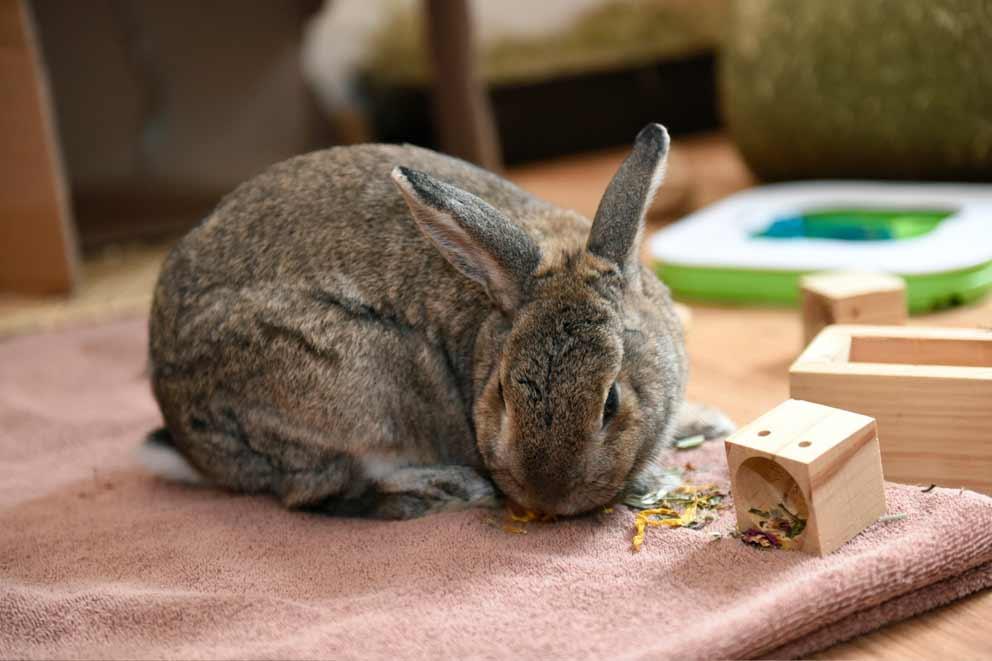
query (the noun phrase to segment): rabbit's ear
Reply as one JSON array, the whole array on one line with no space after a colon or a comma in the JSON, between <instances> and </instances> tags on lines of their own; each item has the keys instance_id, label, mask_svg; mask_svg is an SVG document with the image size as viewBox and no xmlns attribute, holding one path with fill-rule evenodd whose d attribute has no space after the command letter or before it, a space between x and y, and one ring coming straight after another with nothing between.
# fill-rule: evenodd
<instances>
[{"instance_id":1,"label":"rabbit's ear","mask_svg":"<svg viewBox=\"0 0 992 661\"><path fill-rule=\"evenodd\" d=\"M649 124L637 134L632 152L622 164L609 185L599 205L587 243L587 250L618 265L627 273L637 264L644 225L645 214L664 175L669 143L668 132L661 124Z\"/></svg>"},{"instance_id":2,"label":"rabbit's ear","mask_svg":"<svg viewBox=\"0 0 992 661\"><path fill-rule=\"evenodd\" d=\"M524 283L540 261L540 251L525 233L489 204L474 195L439 181L424 173L403 167L395 167L391 175L399 188L419 228L436 246L442 254L456 269L482 286L501 309L510 311L518 307Z\"/></svg>"}]
</instances>

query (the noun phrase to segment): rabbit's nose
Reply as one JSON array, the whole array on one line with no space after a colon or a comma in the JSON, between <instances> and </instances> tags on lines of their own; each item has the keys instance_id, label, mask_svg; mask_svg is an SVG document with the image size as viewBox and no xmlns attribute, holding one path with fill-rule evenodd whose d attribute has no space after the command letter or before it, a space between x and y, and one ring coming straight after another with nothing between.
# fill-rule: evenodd
<instances>
[{"instance_id":1,"label":"rabbit's nose","mask_svg":"<svg viewBox=\"0 0 992 661\"><path fill-rule=\"evenodd\" d=\"M527 490L528 500L533 503L534 507L544 512L560 514L563 506L570 498L573 481L567 477L550 471L536 475L528 475L527 484Z\"/></svg>"}]
</instances>

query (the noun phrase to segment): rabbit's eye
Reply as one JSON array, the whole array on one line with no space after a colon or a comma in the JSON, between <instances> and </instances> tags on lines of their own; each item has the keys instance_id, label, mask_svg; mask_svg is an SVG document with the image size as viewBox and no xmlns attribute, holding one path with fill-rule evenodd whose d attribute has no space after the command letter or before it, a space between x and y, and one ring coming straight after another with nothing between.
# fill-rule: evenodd
<instances>
[{"instance_id":1,"label":"rabbit's eye","mask_svg":"<svg viewBox=\"0 0 992 661\"><path fill-rule=\"evenodd\" d=\"M498 392L499 398L503 404L504 402L505 404L503 389L502 382L501 379L498 383Z\"/></svg>"},{"instance_id":2,"label":"rabbit's eye","mask_svg":"<svg viewBox=\"0 0 992 661\"><path fill-rule=\"evenodd\" d=\"M611 386L604 405L603 416L603 426L605 427L614 416L617 411L619 403L619 386L615 381Z\"/></svg>"}]
</instances>

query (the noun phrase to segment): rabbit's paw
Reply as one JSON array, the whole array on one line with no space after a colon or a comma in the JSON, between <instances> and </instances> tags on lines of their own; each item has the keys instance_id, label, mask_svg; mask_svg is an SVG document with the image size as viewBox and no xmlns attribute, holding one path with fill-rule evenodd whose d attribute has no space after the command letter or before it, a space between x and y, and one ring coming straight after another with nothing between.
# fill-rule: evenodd
<instances>
[{"instance_id":1,"label":"rabbit's paw","mask_svg":"<svg viewBox=\"0 0 992 661\"><path fill-rule=\"evenodd\" d=\"M623 492L624 499L628 497L640 497L646 494L653 493L665 488L672 488L681 484L681 475L673 472L670 468L657 461L651 461L630 479Z\"/></svg>"},{"instance_id":2,"label":"rabbit's paw","mask_svg":"<svg viewBox=\"0 0 992 661\"><path fill-rule=\"evenodd\" d=\"M673 439L681 439L701 435L707 439L722 438L728 436L736 430L736 426L730 418L717 408L694 402L685 402L679 414Z\"/></svg>"},{"instance_id":3,"label":"rabbit's paw","mask_svg":"<svg viewBox=\"0 0 992 661\"><path fill-rule=\"evenodd\" d=\"M374 516L382 518L401 519L415 518L432 512L458 510L474 507L491 507L497 503L496 489L490 481L471 468L463 466L404 467L388 475L377 483L376 488L379 495L376 502Z\"/></svg>"}]
</instances>

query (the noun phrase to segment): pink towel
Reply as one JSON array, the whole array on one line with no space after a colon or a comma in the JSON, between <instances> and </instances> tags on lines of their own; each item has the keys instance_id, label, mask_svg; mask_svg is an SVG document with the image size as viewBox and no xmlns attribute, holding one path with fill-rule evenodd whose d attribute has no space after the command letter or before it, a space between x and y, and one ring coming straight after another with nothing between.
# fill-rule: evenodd
<instances>
[{"instance_id":1,"label":"pink towel","mask_svg":"<svg viewBox=\"0 0 992 661\"><path fill-rule=\"evenodd\" d=\"M629 550L634 517L626 508L554 524L529 524L525 535L510 534L487 522L495 513L476 510L402 522L346 520L286 511L270 499L165 483L146 475L133 462L131 450L159 419L144 376L145 323L127 321L109 326L0 341L0 658L271 658L608 657L695 658L805 655L839 641L935 607L992 584L992 499L971 492L888 485L889 511L909 514L905 520L875 525L829 557L752 549L733 539L712 540L709 533L732 528L730 511L704 530L651 528L640 554ZM697 480L727 483L722 444L713 443L670 459L698 465Z\"/></svg>"}]
</instances>

